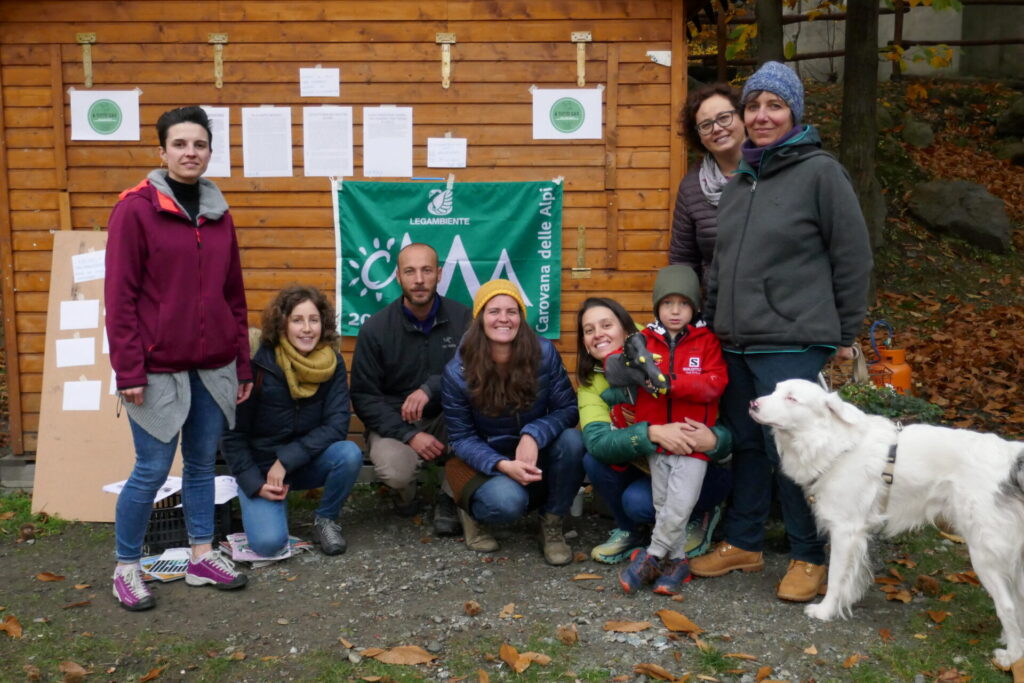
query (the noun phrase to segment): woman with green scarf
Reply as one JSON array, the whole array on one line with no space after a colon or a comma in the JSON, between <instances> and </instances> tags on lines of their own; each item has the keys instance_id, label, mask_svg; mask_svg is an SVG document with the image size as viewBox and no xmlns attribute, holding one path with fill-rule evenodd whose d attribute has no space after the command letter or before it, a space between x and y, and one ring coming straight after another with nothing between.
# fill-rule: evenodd
<instances>
[{"instance_id":1,"label":"woman with green scarf","mask_svg":"<svg viewBox=\"0 0 1024 683\"><path fill-rule=\"evenodd\" d=\"M239 406L235 428L225 434L221 447L238 484L243 523L251 548L262 556L274 556L288 544L287 495L290 490L324 489L314 520L313 539L326 555L339 555L348 547L336 519L359 474L363 458L358 445L346 439L350 417L349 394L344 361L336 349L336 314L325 295L314 287L295 285L282 289L263 313L260 346L252 360L255 385L250 399Z\"/></svg>"}]
</instances>

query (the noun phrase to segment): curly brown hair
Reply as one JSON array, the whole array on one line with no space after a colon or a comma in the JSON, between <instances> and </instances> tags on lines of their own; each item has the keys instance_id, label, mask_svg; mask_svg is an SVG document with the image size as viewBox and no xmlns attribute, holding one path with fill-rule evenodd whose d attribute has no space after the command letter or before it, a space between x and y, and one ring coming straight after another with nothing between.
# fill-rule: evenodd
<instances>
[{"instance_id":1,"label":"curly brown hair","mask_svg":"<svg viewBox=\"0 0 1024 683\"><path fill-rule=\"evenodd\" d=\"M296 306L306 301L312 302L318 310L321 320L321 342L334 345L338 337L336 315L334 307L324 294L317 288L312 286L293 284L281 290L262 312L260 343L274 348L279 344L280 338L286 334L288 317Z\"/></svg>"},{"instance_id":2,"label":"curly brown hair","mask_svg":"<svg viewBox=\"0 0 1024 683\"><path fill-rule=\"evenodd\" d=\"M479 315L474 319L466 333L462 346L461 355L465 378L471 404L484 415L497 416L507 412L527 411L537 398L537 375L541 353L540 344L535 333L527 325L523 314L518 332L512 342L509 362L503 369L499 369L492 357L489 340L484 332L484 315Z\"/></svg>"},{"instance_id":3,"label":"curly brown hair","mask_svg":"<svg viewBox=\"0 0 1024 683\"><path fill-rule=\"evenodd\" d=\"M699 150L703 150L703 142L696 128L697 123L696 118L697 111L704 102L712 96L719 95L728 99L742 122L742 113L740 101L740 93L731 84L718 82L702 86L689 94L685 105L681 111L679 117L683 134L689 144Z\"/></svg>"}]
</instances>

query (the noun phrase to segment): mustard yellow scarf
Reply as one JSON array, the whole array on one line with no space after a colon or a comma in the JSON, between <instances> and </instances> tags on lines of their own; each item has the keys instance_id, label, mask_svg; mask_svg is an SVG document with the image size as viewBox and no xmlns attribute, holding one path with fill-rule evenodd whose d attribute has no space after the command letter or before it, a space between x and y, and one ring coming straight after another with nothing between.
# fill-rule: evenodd
<instances>
[{"instance_id":1,"label":"mustard yellow scarf","mask_svg":"<svg viewBox=\"0 0 1024 683\"><path fill-rule=\"evenodd\" d=\"M329 345L321 343L307 355L303 355L295 349L286 337L282 336L275 350L275 360L284 373L292 399L306 398L315 394L320 384L330 379L334 374L337 363L337 357L334 350Z\"/></svg>"}]
</instances>

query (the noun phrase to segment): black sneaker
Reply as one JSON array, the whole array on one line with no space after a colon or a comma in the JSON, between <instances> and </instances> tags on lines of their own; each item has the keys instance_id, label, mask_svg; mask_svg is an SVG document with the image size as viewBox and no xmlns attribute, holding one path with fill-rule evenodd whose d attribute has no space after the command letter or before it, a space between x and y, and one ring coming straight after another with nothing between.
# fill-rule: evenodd
<instances>
[{"instance_id":1,"label":"black sneaker","mask_svg":"<svg viewBox=\"0 0 1024 683\"><path fill-rule=\"evenodd\" d=\"M462 532L462 528L459 522L456 505L453 499L443 491L439 491L434 509L433 518L433 531L436 536L459 536Z\"/></svg>"},{"instance_id":2,"label":"black sneaker","mask_svg":"<svg viewBox=\"0 0 1024 683\"><path fill-rule=\"evenodd\" d=\"M323 553L330 556L343 554L347 548L347 543L345 539L342 535L341 528L335 521L327 518L317 517L314 522L313 532L312 534L314 543L319 544Z\"/></svg>"}]
</instances>

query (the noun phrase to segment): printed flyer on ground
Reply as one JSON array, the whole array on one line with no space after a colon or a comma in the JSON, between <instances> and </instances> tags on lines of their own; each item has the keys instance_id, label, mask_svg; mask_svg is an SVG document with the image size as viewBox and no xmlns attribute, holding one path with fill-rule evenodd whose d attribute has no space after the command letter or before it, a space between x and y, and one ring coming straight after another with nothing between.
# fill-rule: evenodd
<instances>
[{"instance_id":1,"label":"printed flyer on ground","mask_svg":"<svg viewBox=\"0 0 1024 683\"><path fill-rule=\"evenodd\" d=\"M479 285L497 277L514 281L522 290L527 308L527 322L542 336L553 339L560 336L560 290L561 274L562 186L559 182L449 183L377 182L344 182L336 193L338 232L338 292L340 327L343 335L355 335L366 319L402 294L396 271L398 251L414 241L429 244L437 250L442 269L438 292L470 305Z\"/></svg>"}]
</instances>

